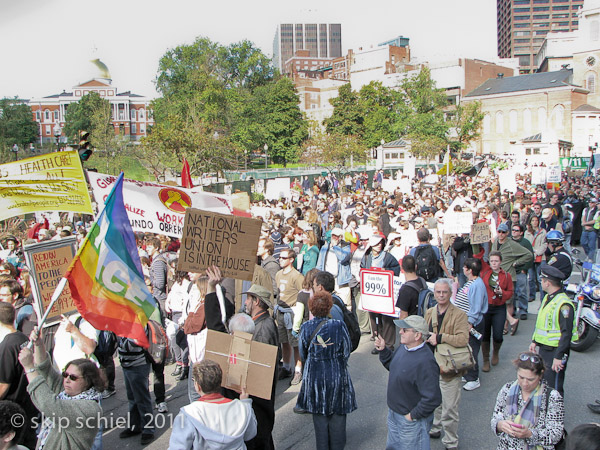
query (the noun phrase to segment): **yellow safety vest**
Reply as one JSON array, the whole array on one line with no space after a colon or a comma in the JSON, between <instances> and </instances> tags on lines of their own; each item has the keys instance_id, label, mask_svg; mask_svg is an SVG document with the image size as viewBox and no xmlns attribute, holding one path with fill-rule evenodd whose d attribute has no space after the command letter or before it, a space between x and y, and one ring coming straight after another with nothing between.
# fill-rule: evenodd
<instances>
[{"instance_id":1,"label":"yellow safety vest","mask_svg":"<svg viewBox=\"0 0 600 450\"><path fill-rule=\"evenodd\" d=\"M551 347L557 347L561 336L559 320L560 309L563 304L571 304L575 310L574 306L569 297L563 292L558 294L539 311L536 322L536 327L533 336L533 341ZM578 340L577 328L575 325L575 313L573 319L573 330L571 342ZM547 295L543 299L542 304L544 305Z\"/></svg>"}]
</instances>

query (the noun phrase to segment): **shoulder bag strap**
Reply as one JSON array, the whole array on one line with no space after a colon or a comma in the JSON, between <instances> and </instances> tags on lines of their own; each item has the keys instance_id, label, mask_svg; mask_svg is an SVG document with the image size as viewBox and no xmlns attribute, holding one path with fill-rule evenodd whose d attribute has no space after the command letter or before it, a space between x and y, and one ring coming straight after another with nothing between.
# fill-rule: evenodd
<instances>
[{"instance_id":1,"label":"shoulder bag strap","mask_svg":"<svg viewBox=\"0 0 600 450\"><path fill-rule=\"evenodd\" d=\"M438 316L437 307L436 305L435 310L432 314L432 327L436 335L439 334L438 329Z\"/></svg>"},{"instance_id":2,"label":"shoulder bag strap","mask_svg":"<svg viewBox=\"0 0 600 450\"><path fill-rule=\"evenodd\" d=\"M319 324L312 334L308 342L308 345L310 345L320 329L321 329L328 319L325 319Z\"/></svg>"}]
</instances>

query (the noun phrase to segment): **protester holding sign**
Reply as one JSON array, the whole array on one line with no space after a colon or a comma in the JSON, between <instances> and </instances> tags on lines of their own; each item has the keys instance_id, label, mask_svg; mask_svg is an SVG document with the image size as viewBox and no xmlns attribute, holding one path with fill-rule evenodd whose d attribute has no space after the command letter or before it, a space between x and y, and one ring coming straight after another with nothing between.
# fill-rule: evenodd
<instances>
[{"instance_id":1,"label":"protester holding sign","mask_svg":"<svg viewBox=\"0 0 600 450\"><path fill-rule=\"evenodd\" d=\"M375 234L369 239L368 248L362 259L360 268L378 268L393 271L395 276L400 276L400 266L396 258L389 253L383 250L385 246L386 240L384 236L380 234ZM370 318L371 328L376 336L381 336L391 350L394 348L396 331L394 326L393 317L386 315L373 313L369 312ZM378 354L378 350L375 348L370 352L373 354Z\"/></svg>"}]
</instances>

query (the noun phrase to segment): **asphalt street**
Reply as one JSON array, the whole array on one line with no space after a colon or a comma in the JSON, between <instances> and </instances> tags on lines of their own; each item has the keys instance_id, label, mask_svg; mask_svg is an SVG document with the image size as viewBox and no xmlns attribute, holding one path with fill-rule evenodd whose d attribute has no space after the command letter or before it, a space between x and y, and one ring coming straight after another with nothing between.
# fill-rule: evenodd
<instances>
[{"instance_id":1,"label":"asphalt street","mask_svg":"<svg viewBox=\"0 0 600 450\"><path fill-rule=\"evenodd\" d=\"M460 408L459 448L465 450L492 449L496 448L497 440L490 427L490 421L497 394L503 384L515 380L515 370L511 363L518 353L527 349L532 336L539 300L530 304L529 320L521 322L515 336L506 336L500 355L500 364L487 373L480 373L481 388L471 392L463 391ZM363 336L360 346L351 356L349 362L351 375L357 395L358 409L347 417L347 449L384 449L387 435L387 409L386 398L387 372L379 362L378 357L370 354L373 345L368 336ZM573 352L568 366L565 387L566 429L570 430L579 424L596 421L600 423L600 417L589 410L586 404L600 398L597 379L600 374L600 343L597 342L592 348L583 353ZM311 450L315 448L312 416L294 414L293 409L300 386L289 386L289 380L280 380L277 387L276 406L276 421L273 433L276 449ZM158 415L156 440L145 448L152 449L167 449L171 432L170 425L181 407L188 403L186 381L177 382L170 374L174 368L173 364L165 369L169 414ZM121 370L117 367L117 394L102 402L107 423L116 423L117 417L125 417L127 412L127 402ZM104 432L104 449L140 449L139 436L126 439L118 439L119 428L115 427ZM432 440L432 450L445 449L440 440Z\"/></svg>"}]
</instances>

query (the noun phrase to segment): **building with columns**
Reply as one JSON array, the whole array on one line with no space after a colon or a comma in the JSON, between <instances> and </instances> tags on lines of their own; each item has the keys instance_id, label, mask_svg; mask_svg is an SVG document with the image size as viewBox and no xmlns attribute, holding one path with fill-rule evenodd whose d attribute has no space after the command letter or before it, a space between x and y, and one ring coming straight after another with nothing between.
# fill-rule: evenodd
<instances>
[{"instance_id":1,"label":"building with columns","mask_svg":"<svg viewBox=\"0 0 600 450\"><path fill-rule=\"evenodd\" d=\"M112 83L112 79L98 77L74 86L70 92L63 91L62 93L31 99L29 103L35 120L39 127L39 143L56 142L58 133L60 142L66 142L66 138L61 131L65 124L65 118L69 105L79 101L85 95L92 92L96 92L111 103L112 113L112 122L114 126L116 135L121 134L133 141L138 141L147 134L148 127L154 124L150 107L150 98L135 94L129 91L121 92Z\"/></svg>"}]
</instances>

